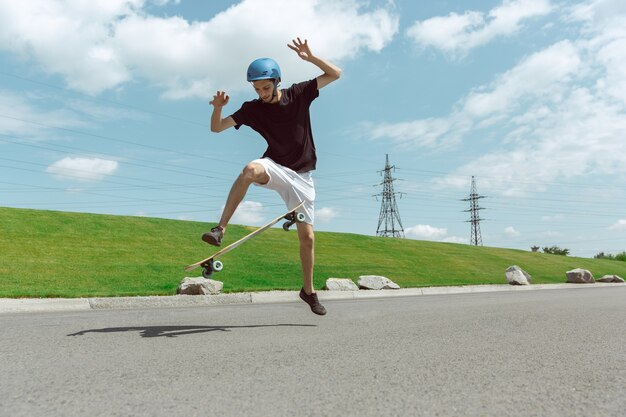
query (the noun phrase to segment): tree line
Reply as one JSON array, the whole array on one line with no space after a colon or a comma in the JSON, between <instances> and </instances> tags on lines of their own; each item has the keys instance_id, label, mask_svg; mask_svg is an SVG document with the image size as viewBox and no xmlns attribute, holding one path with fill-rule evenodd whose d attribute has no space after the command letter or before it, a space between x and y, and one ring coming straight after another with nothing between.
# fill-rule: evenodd
<instances>
[{"instance_id":1,"label":"tree line","mask_svg":"<svg viewBox=\"0 0 626 417\"><path fill-rule=\"evenodd\" d=\"M531 247L532 252L539 252L539 249L542 249L543 252L547 254L552 254L566 256L570 254L570 250L566 248L561 248L557 246L545 247L541 248L537 244ZM623 251L615 255L608 253L600 252L593 257L596 259L605 259L618 261L622 261L626 262L626 251Z\"/></svg>"}]
</instances>

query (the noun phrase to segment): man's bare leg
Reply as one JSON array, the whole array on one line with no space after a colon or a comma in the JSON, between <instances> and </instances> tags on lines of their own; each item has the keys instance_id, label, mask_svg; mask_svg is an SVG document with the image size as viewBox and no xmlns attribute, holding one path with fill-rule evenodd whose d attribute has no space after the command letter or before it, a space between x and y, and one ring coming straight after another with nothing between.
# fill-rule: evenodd
<instances>
[{"instance_id":1,"label":"man's bare leg","mask_svg":"<svg viewBox=\"0 0 626 417\"><path fill-rule=\"evenodd\" d=\"M303 277L303 287L306 294L311 294L315 292L313 284L314 251L314 234L312 225L305 223L297 223L297 227L300 244L300 255Z\"/></svg>"},{"instance_id":2,"label":"man's bare leg","mask_svg":"<svg viewBox=\"0 0 626 417\"><path fill-rule=\"evenodd\" d=\"M235 181L230 191L220 220L218 225L224 231L237 208L245 196L249 187L253 183L266 184L270 179L263 165L251 162L247 165Z\"/></svg>"},{"instance_id":3,"label":"man's bare leg","mask_svg":"<svg viewBox=\"0 0 626 417\"><path fill-rule=\"evenodd\" d=\"M313 286L314 247L314 239L313 226L305 223L298 223L297 227L300 244L300 254L303 276L303 286L299 295L301 299L307 303L315 314L322 315L326 315L326 308L319 302Z\"/></svg>"}]
</instances>

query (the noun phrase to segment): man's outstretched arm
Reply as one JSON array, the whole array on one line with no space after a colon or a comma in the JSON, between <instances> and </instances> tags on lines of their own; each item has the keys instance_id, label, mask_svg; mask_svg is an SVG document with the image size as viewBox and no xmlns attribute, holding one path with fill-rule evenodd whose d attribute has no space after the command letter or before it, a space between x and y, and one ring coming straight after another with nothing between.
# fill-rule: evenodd
<instances>
[{"instance_id":1,"label":"man's outstretched arm","mask_svg":"<svg viewBox=\"0 0 626 417\"><path fill-rule=\"evenodd\" d=\"M229 116L223 119L222 118L222 108L229 102L229 97L222 91L218 91L216 95L214 95L213 100L209 103L214 106L213 111L211 118L211 132L220 132L231 127L235 126L236 124L233 118Z\"/></svg>"},{"instance_id":2,"label":"man's outstretched arm","mask_svg":"<svg viewBox=\"0 0 626 417\"><path fill-rule=\"evenodd\" d=\"M298 56L302 59L315 65L321 69L324 73L317 77L317 81L318 89L320 89L332 82L340 78L342 72L340 68L333 64L323 59L313 55L309 47L306 38L303 43L298 37L297 40L293 40L293 45L288 43L288 47L298 53Z\"/></svg>"}]
</instances>

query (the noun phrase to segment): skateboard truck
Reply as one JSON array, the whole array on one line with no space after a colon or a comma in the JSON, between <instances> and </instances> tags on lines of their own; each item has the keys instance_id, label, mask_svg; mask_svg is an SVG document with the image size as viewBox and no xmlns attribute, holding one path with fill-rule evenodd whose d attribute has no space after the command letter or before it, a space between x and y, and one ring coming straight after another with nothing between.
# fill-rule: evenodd
<instances>
[{"instance_id":1,"label":"skateboard truck","mask_svg":"<svg viewBox=\"0 0 626 417\"><path fill-rule=\"evenodd\" d=\"M223 264L221 261L212 259L207 262L203 264L199 265L204 268L203 269L202 273L203 277L209 279L212 275L213 272L218 272L222 270L223 268Z\"/></svg>"},{"instance_id":2,"label":"skateboard truck","mask_svg":"<svg viewBox=\"0 0 626 417\"><path fill-rule=\"evenodd\" d=\"M284 231L289 231L290 227L297 222L301 222L300 223L305 221L305 217L304 213L298 213L292 212L283 217L288 221L283 223L282 227Z\"/></svg>"}]
</instances>

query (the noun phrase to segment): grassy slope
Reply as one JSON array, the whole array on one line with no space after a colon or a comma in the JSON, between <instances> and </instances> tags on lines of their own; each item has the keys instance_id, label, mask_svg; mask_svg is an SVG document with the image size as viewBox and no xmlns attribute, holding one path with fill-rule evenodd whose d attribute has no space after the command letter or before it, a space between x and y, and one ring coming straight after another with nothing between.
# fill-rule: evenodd
<instances>
[{"instance_id":1,"label":"grassy slope","mask_svg":"<svg viewBox=\"0 0 626 417\"><path fill-rule=\"evenodd\" d=\"M200 235L209 228L208 224L159 219L0 208L0 297L71 297L173 294L179 282L186 276L200 276L200 269L186 274L182 268L209 255L214 251L199 240ZM567 257L514 250L420 241L381 238L357 235L317 232L315 282L319 289L328 277L347 277L356 280L359 275L374 274L387 276L403 287L491 283L504 283L504 269L516 263L531 274L535 283L564 282L564 271L578 267L589 269L596 276L611 274L626 276L626 262ZM213 278L224 281L224 292L249 290L298 289L301 283L297 236L295 232L286 233L277 228L267 231L221 258L226 267ZM225 243L230 243L254 229L235 225L229 227Z\"/></svg>"}]
</instances>

